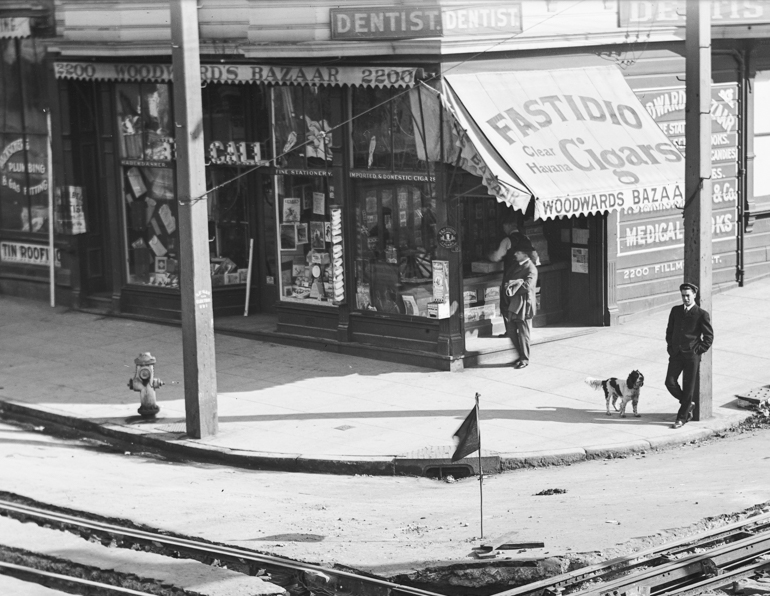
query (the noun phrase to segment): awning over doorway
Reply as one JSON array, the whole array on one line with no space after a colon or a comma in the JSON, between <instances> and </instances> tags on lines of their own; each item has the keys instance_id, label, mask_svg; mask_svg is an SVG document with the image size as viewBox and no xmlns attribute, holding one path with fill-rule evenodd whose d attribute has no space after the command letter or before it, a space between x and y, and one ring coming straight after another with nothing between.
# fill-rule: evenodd
<instances>
[{"instance_id":1,"label":"awning over doorway","mask_svg":"<svg viewBox=\"0 0 770 596\"><path fill-rule=\"evenodd\" d=\"M487 148L480 152L492 169L502 162L535 198L535 217L544 219L631 208L636 204L660 203L661 207L681 204L684 184L684 158L660 129L635 96L616 66L542 71L525 71L445 75L444 89L447 102L477 148Z\"/></svg>"}]
</instances>

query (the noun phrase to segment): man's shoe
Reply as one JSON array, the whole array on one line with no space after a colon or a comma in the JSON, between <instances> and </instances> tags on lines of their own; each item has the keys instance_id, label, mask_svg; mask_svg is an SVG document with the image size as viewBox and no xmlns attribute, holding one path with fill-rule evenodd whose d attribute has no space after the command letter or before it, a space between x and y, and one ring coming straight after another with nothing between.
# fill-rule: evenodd
<instances>
[{"instance_id":1,"label":"man's shoe","mask_svg":"<svg viewBox=\"0 0 770 596\"><path fill-rule=\"evenodd\" d=\"M686 418L686 422L690 422L693 419L694 413L695 404L693 402L689 407L688 409Z\"/></svg>"},{"instance_id":2,"label":"man's shoe","mask_svg":"<svg viewBox=\"0 0 770 596\"><path fill-rule=\"evenodd\" d=\"M520 369L524 368L528 366L528 361L527 361L520 360L515 363L514 364L514 368Z\"/></svg>"},{"instance_id":3,"label":"man's shoe","mask_svg":"<svg viewBox=\"0 0 770 596\"><path fill-rule=\"evenodd\" d=\"M674 424L672 428L677 429L683 427L685 423L684 421L677 419Z\"/></svg>"}]
</instances>

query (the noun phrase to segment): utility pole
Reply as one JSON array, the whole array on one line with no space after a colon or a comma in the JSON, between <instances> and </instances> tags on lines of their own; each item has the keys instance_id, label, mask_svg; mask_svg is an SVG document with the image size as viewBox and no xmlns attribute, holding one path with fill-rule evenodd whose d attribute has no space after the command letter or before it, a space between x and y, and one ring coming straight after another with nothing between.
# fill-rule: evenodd
<instances>
[{"instance_id":1,"label":"utility pole","mask_svg":"<svg viewBox=\"0 0 770 596\"><path fill-rule=\"evenodd\" d=\"M179 203L180 277L186 429L189 437L199 439L216 434L218 429L216 373L212 294L209 261L207 200L206 195L200 68L197 0L170 0L171 16L174 112L177 154L177 195Z\"/></svg>"},{"instance_id":2,"label":"utility pole","mask_svg":"<svg viewBox=\"0 0 770 596\"><path fill-rule=\"evenodd\" d=\"M712 192L711 169L711 70L710 1L687 1L686 6L686 37L685 41L686 63L686 129L684 232L684 281L693 283L699 287L700 306L712 314ZM701 356L700 372L695 387L695 403L694 420L703 420L712 416L712 349Z\"/></svg>"}]
</instances>

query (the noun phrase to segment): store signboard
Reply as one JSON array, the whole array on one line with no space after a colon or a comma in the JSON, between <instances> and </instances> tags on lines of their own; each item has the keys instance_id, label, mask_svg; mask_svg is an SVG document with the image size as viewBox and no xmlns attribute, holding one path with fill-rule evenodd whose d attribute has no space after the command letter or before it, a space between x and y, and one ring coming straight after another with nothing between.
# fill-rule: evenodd
<instances>
[{"instance_id":1,"label":"store signboard","mask_svg":"<svg viewBox=\"0 0 770 596\"><path fill-rule=\"evenodd\" d=\"M435 5L424 6L354 7L343 9L331 9L330 14L331 38L337 40L432 38L436 37L478 35L508 35L522 32L522 11L520 2L478 4L472 3L461 6L442 7Z\"/></svg>"},{"instance_id":2,"label":"store signboard","mask_svg":"<svg viewBox=\"0 0 770 596\"><path fill-rule=\"evenodd\" d=\"M383 66L375 67L341 66L305 66L202 64L200 68L201 80L210 83L225 83L238 84L249 83L339 86L344 85L354 85L374 87L404 87L414 85L416 68ZM173 70L171 64L115 63L104 63L57 61L54 64L55 77L59 79L98 80L110 80L128 82L152 81L159 82L171 82L173 78Z\"/></svg>"},{"instance_id":3,"label":"store signboard","mask_svg":"<svg viewBox=\"0 0 770 596\"><path fill-rule=\"evenodd\" d=\"M522 32L522 6L520 2L510 2L503 4L483 4L469 3L463 6L442 7L442 20L443 36L486 35L508 35Z\"/></svg>"},{"instance_id":4,"label":"store signboard","mask_svg":"<svg viewBox=\"0 0 770 596\"><path fill-rule=\"evenodd\" d=\"M619 221L618 246L618 255L625 255L649 252L683 246L684 240L684 221L680 211L672 210L668 214L653 220L639 220L635 221L625 220ZM712 212L711 232L714 243L725 240L734 240L737 227L736 217L734 207Z\"/></svg>"},{"instance_id":5,"label":"store signboard","mask_svg":"<svg viewBox=\"0 0 770 596\"><path fill-rule=\"evenodd\" d=\"M618 2L618 25L622 28L631 26L656 27L668 27L675 26L684 27L686 22L686 0L623 0ZM711 0L711 25L732 25L770 23L770 0Z\"/></svg>"},{"instance_id":6,"label":"store signboard","mask_svg":"<svg viewBox=\"0 0 770 596\"><path fill-rule=\"evenodd\" d=\"M19 38L28 37L31 35L29 18L19 17L9 17L4 18L0 18L0 38Z\"/></svg>"},{"instance_id":7,"label":"store signboard","mask_svg":"<svg viewBox=\"0 0 770 596\"><path fill-rule=\"evenodd\" d=\"M5 263L32 265L49 266L49 259L50 251L48 246L44 245L7 241L0 241L0 259ZM61 267L61 253L59 249L55 249L55 267Z\"/></svg>"},{"instance_id":8,"label":"store signboard","mask_svg":"<svg viewBox=\"0 0 770 596\"><path fill-rule=\"evenodd\" d=\"M535 218L545 219L625 209L640 195L654 193L671 204L681 195L684 179L684 157L665 135L631 90L619 69L613 65L569 69L447 75L448 89L470 115L480 131L479 144L486 140L495 148L492 156L506 163L536 198Z\"/></svg>"},{"instance_id":9,"label":"store signboard","mask_svg":"<svg viewBox=\"0 0 770 596\"><path fill-rule=\"evenodd\" d=\"M441 9L437 4L427 6L391 6L357 7L330 10L331 32L332 39L339 40L382 39L440 37L442 33Z\"/></svg>"}]
</instances>

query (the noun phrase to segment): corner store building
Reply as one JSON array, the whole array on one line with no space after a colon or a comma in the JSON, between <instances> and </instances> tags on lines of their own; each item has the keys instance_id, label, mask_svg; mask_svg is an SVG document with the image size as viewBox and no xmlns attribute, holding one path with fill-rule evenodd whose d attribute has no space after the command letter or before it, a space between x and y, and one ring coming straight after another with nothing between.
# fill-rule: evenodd
<instances>
[{"instance_id":1,"label":"corner store building","mask_svg":"<svg viewBox=\"0 0 770 596\"><path fill-rule=\"evenodd\" d=\"M514 203L541 256L540 313L535 326L611 324L674 303L682 272L682 217L676 201L661 200L666 183L642 187L631 183L623 207L589 185L565 191L584 198L557 214L555 198L531 183L532 168L551 168L545 153L527 161L509 159L489 129L478 102L462 94L486 87L497 79L530 81L539 72L553 87L568 80L581 89L580 69L610 69L625 81L607 94L630 90L675 146L684 147L684 24L671 3L609 2L436 3L401 6L391 12L362 3L245 2L224 8L204 1L199 12L207 169L214 304L219 317L243 313L250 240L254 239L250 312L276 313L278 331L352 345L364 344L402 351L403 358L442 368L483 356L483 337L500 329L495 296L500 274L479 264L501 238L500 222ZM47 40L49 58L34 63L49 70L54 149L54 184L72 205L83 196L86 233L56 235L62 263L57 270L57 298L84 307L158 318L179 318L171 72L169 11L161 4L67 2L56 5L57 37ZM715 4L712 31L713 42L714 290L768 274L767 229L763 200L769 197L770 126L759 106L769 97L768 4L761 2L728 11ZM2 209L0 239L11 248L45 246L46 219L30 205L27 228L11 187L2 187L0 201L19 210ZM5 293L45 294L47 271L45 264L4 258L0 262L0 286ZM469 133L468 154L457 156L448 107L435 108L422 81L440 91L455 90L454 111ZM446 263L444 291L453 307L447 319L429 318L434 262ZM577 138L599 113L590 102L565 107L576 118L569 138ZM17 140L16 131L5 129L3 148ZM486 168L510 184L496 187ZM495 106L511 96L492 92ZM545 122L543 115L529 114L531 123ZM537 98L560 94L546 89Z\"/></svg>"}]
</instances>

